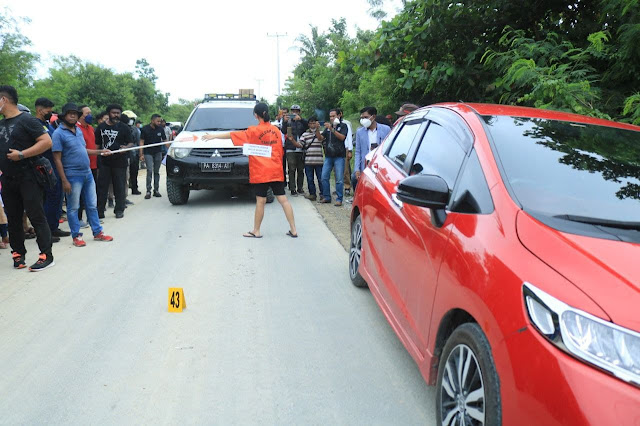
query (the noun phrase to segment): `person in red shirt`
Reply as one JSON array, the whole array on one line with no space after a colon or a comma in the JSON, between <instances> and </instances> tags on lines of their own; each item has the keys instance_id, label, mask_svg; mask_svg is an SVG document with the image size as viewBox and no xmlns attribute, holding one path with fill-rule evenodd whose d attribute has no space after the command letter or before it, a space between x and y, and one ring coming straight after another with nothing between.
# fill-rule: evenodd
<instances>
[{"instance_id":1,"label":"person in red shirt","mask_svg":"<svg viewBox=\"0 0 640 426\"><path fill-rule=\"evenodd\" d=\"M95 135L95 130L92 126L93 118L90 107L83 105L79 107L81 115L75 125L82 131L87 150L96 150ZM98 167L97 163L98 159L97 155L93 154L89 154L90 168L95 182L97 182ZM81 199L78 215L81 227L85 228L89 226L87 223L82 220L84 207L84 199Z\"/></svg>"},{"instance_id":2,"label":"person in red shirt","mask_svg":"<svg viewBox=\"0 0 640 426\"><path fill-rule=\"evenodd\" d=\"M259 123L257 126L251 126L247 130L222 133L213 135L209 134L204 135L202 140L219 139L231 139L234 145L239 146L246 144L258 145L258 147L267 147L271 148L270 156L249 155L249 182L254 186L256 195L256 206L253 230L246 233L242 236L252 238L262 238L260 229L263 218L268 188L271 187L275 196L282 207L290 227L287 235L296 239L298 235L296 229L293 210L285 194L284 185L284 175L282 165L283 159L282 134L278 128L270 124L270 117L268 111L268 106L264 103L258 103L254 108L253 113Z\"/></svg>"}]
</instances>

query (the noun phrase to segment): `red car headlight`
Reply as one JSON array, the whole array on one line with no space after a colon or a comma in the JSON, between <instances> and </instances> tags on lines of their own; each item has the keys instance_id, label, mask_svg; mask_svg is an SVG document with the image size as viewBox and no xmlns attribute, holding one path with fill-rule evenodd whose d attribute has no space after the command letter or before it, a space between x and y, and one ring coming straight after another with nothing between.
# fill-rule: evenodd
<instances>
[{"instance_id":1,"label":"red car headlight","mask_svg":"<svg viewBox=\"0 0 640 426\"><path fill-rule=\"evenodd\" d=\"M569 306L539 289L529 283L524 283L523 288L524 301L530 320L538 331L551 342L574 357L601 369L629 383L640 386L640 333L621 327Z\"/></svg>"}]
</instances>

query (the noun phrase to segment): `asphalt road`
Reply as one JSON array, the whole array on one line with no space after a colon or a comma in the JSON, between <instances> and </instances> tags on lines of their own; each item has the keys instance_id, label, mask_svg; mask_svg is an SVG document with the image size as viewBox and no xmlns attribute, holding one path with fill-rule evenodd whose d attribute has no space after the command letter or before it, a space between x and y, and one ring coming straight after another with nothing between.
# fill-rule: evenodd
<instances>
[{"instance_id":1,"label":"asphalt road","mask_svg":"<svg viewBox=\"0 0 640 426\"><path fill-rule=\"evenodd\" d=\"M109 211L103 227L115 240L110 243L97 243L87 237L87 247L73 248L70 237L54 245L55 267L40 273L13 270L8 249L0 252L0 424L203 424L432 424L434 420L434 388L427 387L413 362L386 321L368 290L357 289L349 283L346 251L327 228L314 206L300 197L292 200L300 236L297 240L284 235L288 228L278 202L267 206L262 240L242 238L242 233L251 229L254 204L248 197L230 198L227 194L209 191L193 192L187 206L170 206L163 187L164 198L145 200L140 196L129 196L137 204L126 210L125 218L117 221ZM168 287L183 287L188 308L182 313L167 313ZM36 240L28 240L27 265L37 260Z\"/></svg>"}]
</instances>

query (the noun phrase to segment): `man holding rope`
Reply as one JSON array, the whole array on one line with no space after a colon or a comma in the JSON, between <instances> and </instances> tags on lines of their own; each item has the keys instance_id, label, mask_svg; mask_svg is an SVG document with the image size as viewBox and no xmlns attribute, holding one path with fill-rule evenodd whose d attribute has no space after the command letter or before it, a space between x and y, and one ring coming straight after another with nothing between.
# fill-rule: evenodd
<instances>
[{"instance_id":1,"label":"man holding rope","mask_svg":"<svg viewBox=\"0 0 640 426\"><path fill-rule=\"evenodd\" d=\"M116 218L124 218L126 191L126 175L128 163L128 156L120 152L103 158L99 167L98 184L98 212L100 218L104 218L104 214L108 197L109 183L113 184L115 200L116 201L114 211ZM133 146L133 141L131 132L127 125L120 121L122 110L121 106L114 104L107 107L108 119L99 125L95 132L95 137L96 143L100 149L106 149L111 151L115 151Z\"/></svg>"}]
</instances>

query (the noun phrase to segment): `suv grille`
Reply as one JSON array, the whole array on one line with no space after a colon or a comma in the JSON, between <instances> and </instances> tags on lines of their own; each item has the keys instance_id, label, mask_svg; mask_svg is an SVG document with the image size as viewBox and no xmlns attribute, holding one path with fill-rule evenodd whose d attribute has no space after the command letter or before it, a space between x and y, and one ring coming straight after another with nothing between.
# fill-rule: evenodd
<instances>
[{"instance_id":1,"label":"suv grille","mask_svg":"<svg viewBox=\"0 0 640 426\"><path fill-rule=\"evenodd\" d=\"M243 156L243 149L240 147L237 148L235 147L233 148L195 148L191 150L190 156L194 157L203 158L211 158L215 151L219 151L218 152L222 158Z\"/></svg>"}]
</instances>

